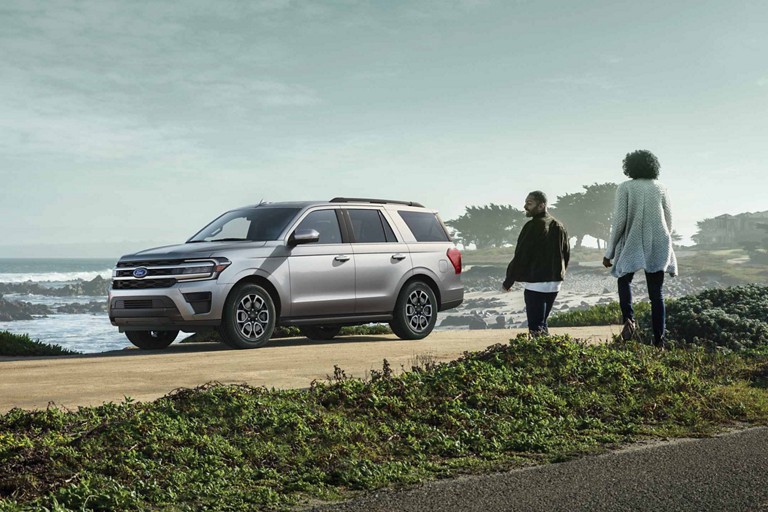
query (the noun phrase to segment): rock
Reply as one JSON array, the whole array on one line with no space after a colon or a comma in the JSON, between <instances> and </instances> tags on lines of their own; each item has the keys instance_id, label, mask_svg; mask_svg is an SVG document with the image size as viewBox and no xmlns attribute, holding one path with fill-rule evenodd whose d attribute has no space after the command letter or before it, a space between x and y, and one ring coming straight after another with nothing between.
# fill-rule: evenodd
<instances>
[{"instance_id":1,"label":"rock","mask_svg":"<svg viewBox=\"0 0 768 512\"><path fill-rule=\"evenodd\" d=\"M8 301L4 299L0 299L0 321L30 320L37 316L46 316L52 312L47 306L43 305L32 304L27 302Z\"/></svg>"}]
</instances>

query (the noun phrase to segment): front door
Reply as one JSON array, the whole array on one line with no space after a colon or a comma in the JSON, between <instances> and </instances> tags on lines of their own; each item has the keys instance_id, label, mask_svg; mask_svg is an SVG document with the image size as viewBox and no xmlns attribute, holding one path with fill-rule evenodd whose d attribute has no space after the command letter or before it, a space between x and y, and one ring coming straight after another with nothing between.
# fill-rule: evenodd
<instances>
[{"instance_id":1,"label":"front door","mask_svg":"<svg viewBox=\"0 0 768 512\"><path fill-rule=\"evenodd\" d=\"M310 211L295 229L314 229L321 235L318 242L293 247L289 257L291 300L290 316L294 318L340 315L351 315L355 310L355 264L354 255L350 244L343 241L335 208Z\"/></svg>"}]
</instances>

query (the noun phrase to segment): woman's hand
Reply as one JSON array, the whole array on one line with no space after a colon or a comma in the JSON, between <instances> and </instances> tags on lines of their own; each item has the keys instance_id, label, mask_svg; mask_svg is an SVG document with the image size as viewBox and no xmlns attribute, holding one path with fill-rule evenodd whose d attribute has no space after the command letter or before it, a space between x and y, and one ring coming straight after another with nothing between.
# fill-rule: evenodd
<instances>
[{"instance_id":1,"label":"woman's hand","mask_svg":"<svg viewBox=\"0 0 768 512\"><path fill-rule=\"evenodd\" d=\"M603 263L604 267L608 268L612 266L611 260L609 258L605 257L603 259Z\"/></svg>"}]
</instances>

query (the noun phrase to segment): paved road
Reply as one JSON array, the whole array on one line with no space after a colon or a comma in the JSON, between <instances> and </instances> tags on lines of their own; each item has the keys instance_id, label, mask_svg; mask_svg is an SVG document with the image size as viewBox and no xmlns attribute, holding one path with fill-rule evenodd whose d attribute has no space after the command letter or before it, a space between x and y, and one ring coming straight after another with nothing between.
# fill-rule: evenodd
<instances>
[{"instance_id":1,"label":"paved road","mask_svg":"<svg viewBox=\"0 0 768 512\"><path fill-rule=\"evenodd\" d=\"M745 430L714 438L676 441L639 446L599 456L587 457L564 463L484 476L474 476L435 482L407 489L372 493L354 501L308 509L313 511L356 512L448 512L452 511L473 512L603 512L662 512L666 511L685 512L768 512L768 427Z\"/></svg>"},{"instance_id":2,"label":"paved road","mask_svg":"<svg viewBox=\"0 0 768 512\"><path fill-rule=\"evenodd\" d=\"M365 377L372 369L381 370L383 359L387 359L394 369L407 368L424 361L444 361L456 359L465 351L477 351L497 343L506 343L522 330L503 330L457 331L437 331L420 341L402 341L392 335L343 337L329 342L313 342L303 338L273 340L264 348L253 350L230 350L219 344L174 344L164 351L155 352L126 350L95 355L22 358L0 358L0 414L16 407L27 409L43 409L50 403L69 408L122 401L125 396L141 401L153 400L181 387L194 387L209 382L238 383L282 389L308 387L313 380L323 380L334 372L334 365L338 365L348 376ZM609 339L621 329L617 326L598 326L594 327L551 328L553 334L569 333L575 337L592 342Z\"/></svg>"}]
</instances>

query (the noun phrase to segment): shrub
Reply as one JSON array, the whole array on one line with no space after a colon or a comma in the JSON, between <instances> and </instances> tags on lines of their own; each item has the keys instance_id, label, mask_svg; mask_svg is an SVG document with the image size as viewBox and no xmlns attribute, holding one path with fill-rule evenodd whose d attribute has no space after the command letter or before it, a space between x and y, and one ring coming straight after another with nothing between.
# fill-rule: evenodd
<instances>
[{"instance_id":1,"label":"shrub","mask_svg":"<svg viewBox=\"0 0 768 512\"><path fill-rule=\"evenodd\" d=\"M711 289L692 296L687 296L667 303L667 329L669 339L686 344L702 345L708 348L723 347L734 350L761 348L768 345L768 287L753 285L748 285L719 289ZM646 312L639 320L642 325L650 326L650 312Z\"/></svg>"},{"instance_id":2,"label":"shrub","mask_svg":"<svg viewBox=\"0 0 768 512\"><path fill-rule=\"evenodd\" d=\"M46 344L39 341L30 339L28 335L19 335L11 333L7 331L0 331L0 355L5 356L36 356L57 355L78 354L78 352L65 349L57 345Z\"/></svg>"}]
</instances>

